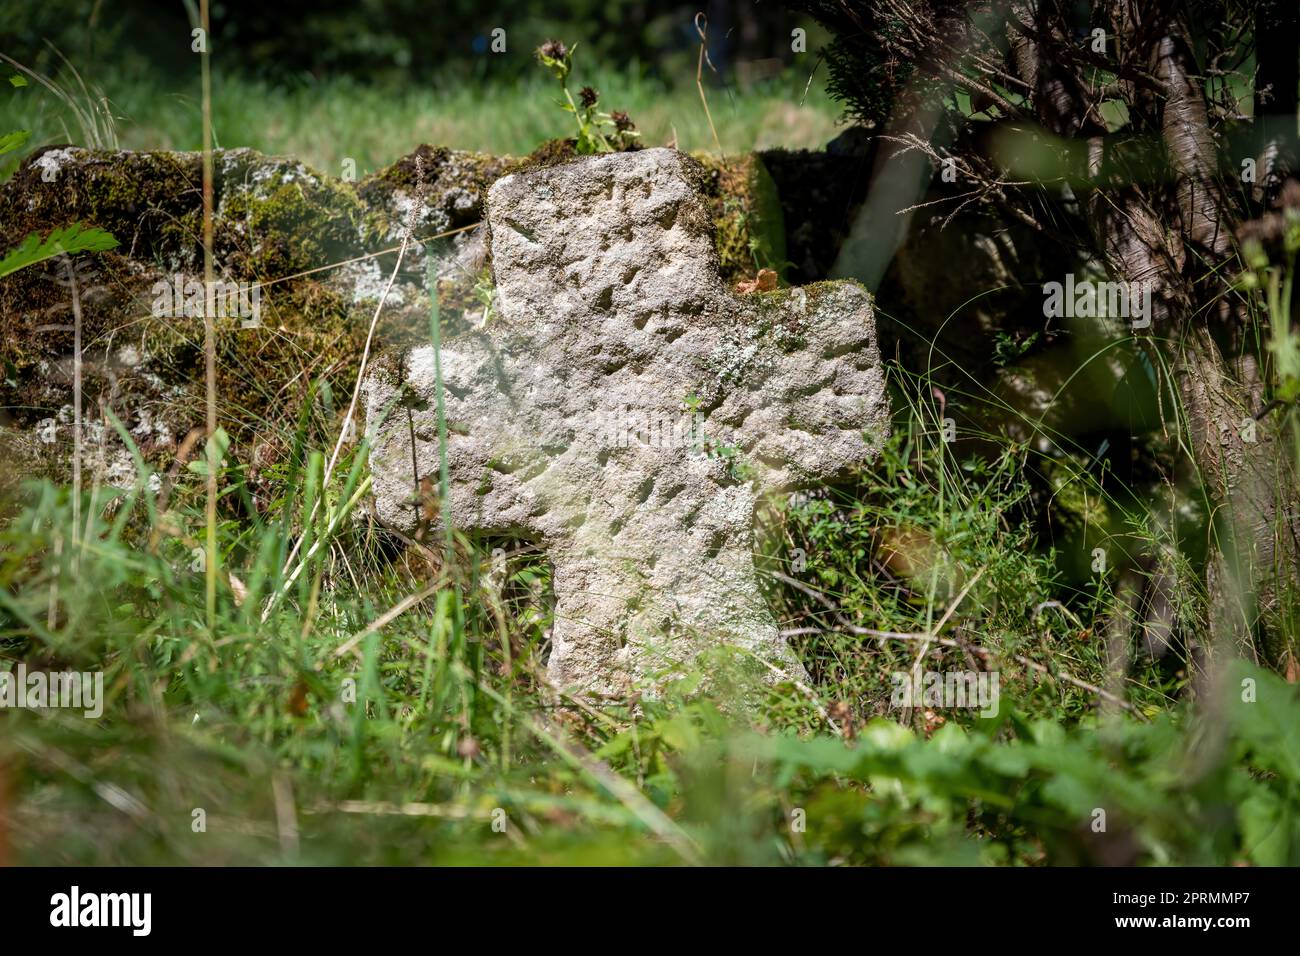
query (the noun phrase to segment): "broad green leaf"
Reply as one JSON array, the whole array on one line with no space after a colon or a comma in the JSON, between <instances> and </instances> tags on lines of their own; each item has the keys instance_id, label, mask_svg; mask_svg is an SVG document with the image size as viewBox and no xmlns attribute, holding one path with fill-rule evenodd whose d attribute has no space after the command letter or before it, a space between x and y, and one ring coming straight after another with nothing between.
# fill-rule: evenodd
<instances>
[{"instance_id":1,"label":"broad green leaf","mask_svg":"<svg viewBox=\"0 0 1300 956\"><path fill-rule=\"evenodd\" d=\"M31 233L14 249L0 259L0 278L39 262L64 254L104 251L116 247L119 243L109 232L96 227L88 227L78 222L54 230L43 238L37 233Z\"/></svg>"},{"instance_id":2,"label":"broad green leaf","mask_svg":"<svg viewBox=\"0 0 1300 956\"><path fill-rule=\"evenodd\" d=\"M1243 847L1256 864L1268 866L1282 866L1288 863L1292 812L1288 804L1272 791L1262 786L1256 788L1250 796L1238 806L1238 819L1241 829Z\"/></svg>"},{"instance_id":3,"label":"broad green leaf","mask_svg":"<svg viewBox=\"0 0 1300 956\"><path fill-rule=\"evenodd\" d=\"M1045 783L1042 790L1043 796L1052 804L1075 815L1082 821L1096 808L1103 805L1102 796L1095 788L1088 783L1068 773L1060 773Z\"/></svg>"},{"instance_id":4,"label":"broad green leaf","mask_svg":"<svg viewBox=\"0 0 1300 956\"><path fill-rule=\"evenodd\" d=\"M1228 714L1236 729L1240 742L1248 748L1253 765L1280 773L1293 783L1300 781L1300 704L1295 687L1273 674L1242 663L1237 670L1238 682L1229 685ZM1242 700L1244 694L1237 692L1243 680L1254 680L1255 693L1253 699Z\"/></svg>"},{"instance_id":5,"label":"broad green leaf","mask_svg":"<svg viewBox=\"0 0 1300 956\"><path fill-rule=\"evenodd\" d=\"M10 152L18 148L30 138L31 133L27 130L15 130L15 131L3 134L0 134L0 155Z\"/></svg>"}]
</instances>

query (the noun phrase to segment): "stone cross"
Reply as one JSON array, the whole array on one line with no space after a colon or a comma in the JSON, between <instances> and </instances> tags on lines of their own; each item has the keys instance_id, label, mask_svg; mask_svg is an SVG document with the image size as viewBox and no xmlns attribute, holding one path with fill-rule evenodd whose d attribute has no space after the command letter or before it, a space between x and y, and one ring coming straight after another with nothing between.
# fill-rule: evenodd
<instances>
[{"instance_id":1,"label":"stone cross","mask_svg":"<svg viewBox=\"0 0 1300 956\"><path fill-rule=\"evenodd\" d=\"M452 522L459 532L537 541L550 557L556 605L548 676L564 689L612 693L705 647L727 644L766 661L772 674L802 675L760 592L753 557L753 518L758 494L824 482L871 461L888 431L888 406L868 293L847 281L739 297L721 284L697 162L674 150L659 148L594 157L503 177L488 190L490 245L499 306L486 325L444 342L441 356L448 438ZM400 386L392 371L375 372L366 383L376 513L383 523L410 532L420 519L412 494L423 477L438 485L439 454L433 350L427 346L406 357L405 385L425 401L413 421L391 412Z\"/></svg>"}]
</instances>

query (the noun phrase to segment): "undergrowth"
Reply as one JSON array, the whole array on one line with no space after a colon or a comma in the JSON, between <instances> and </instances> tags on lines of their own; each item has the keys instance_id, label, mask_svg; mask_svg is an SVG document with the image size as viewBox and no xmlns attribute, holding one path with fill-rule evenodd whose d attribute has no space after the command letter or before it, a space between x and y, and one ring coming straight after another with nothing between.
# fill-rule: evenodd
<instances>
[{"instance_id":1,"label":"undergrowth","mask_svg":"<svg viewBox=\"0 0 1300 956\"><path fill-rule=\"evenodd\" d=\"M260 509L238 464L222 470L220 545L224 578L216 628L204 627L202 474L184 470L158 488L144 465L133 489L86 489L76 525L69 489L30 482L0 534L0 650L8 666L104 672L107 702L98 721L62 710L0 712L14 860L27 863L547 863L1282 863L1300 860L1300 833L1290 815L1300 777L1300 704L1279 677L1251 669L1222 674L1191 709L1140 671L1110 683L1089 599L1061 598L1050 557L1036 552L1020 513L1027 494L1012 452L989 464L957 463L914 406L878 466L844 494L821 493L770 506L760 561L774 608L806 663L810 682L781 683L758 715L726 711L694 690L703 674L728 665L724 650L679 673L660 696L596 702L557 696L543 680L550 620L545 556L458 539L453 550L396 541L365 514L364 439L322 484L331 428L310 399L290 438L293 452ZM1000 670L1002 693L995 714L889 707L889 674L908 669L927 634L926 669ZM302 537L298 559L287 563L290 541ZM1080 684L1113 690L1114 703Z\"/></svg>"}]
</instances>

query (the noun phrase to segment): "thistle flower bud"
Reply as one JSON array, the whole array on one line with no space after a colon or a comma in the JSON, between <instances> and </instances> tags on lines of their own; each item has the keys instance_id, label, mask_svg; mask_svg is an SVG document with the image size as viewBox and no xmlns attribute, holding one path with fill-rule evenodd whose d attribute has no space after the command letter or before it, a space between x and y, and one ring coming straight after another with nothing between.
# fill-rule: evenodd
<instances>
[{"instance_id":1,"label":"thistle flower bud","mask_svg":"<svg viewBox=\"0 0 1300 956\"><path fill-rule=\"evenodd\" d=\"M538 48L539 57L543 57L555 60L562 60L568 55L568 50L563 42L555 40L548 40Z\"/></svg>"}]
</instances>

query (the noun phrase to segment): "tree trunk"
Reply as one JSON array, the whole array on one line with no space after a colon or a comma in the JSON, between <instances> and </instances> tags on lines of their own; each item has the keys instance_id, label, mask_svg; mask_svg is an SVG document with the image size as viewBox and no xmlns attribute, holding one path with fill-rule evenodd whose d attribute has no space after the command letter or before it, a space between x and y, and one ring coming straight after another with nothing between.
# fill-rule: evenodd
<instances>
[{"instance_id":1,"label":"tree trunk","mask_svg":"<svg viewBox=\"0 0 1300 956\"><path fill-rule=\"evenodd\" d=\"M1285 635L1295 632L1300 501L1294 450L1279 431L1277 414L1255 423L1254 415L1264 407L1264 379L1245 301L1227 289L1234 223L1231 204L1222 190L1217 154L1185 31L1155 3L1119 2L1113 9L1115 36L1131 55L1142 52L1159 91L1130 87L1129 114L1159 137L1175 180L1171 198L1148 186L1105 186L1103 178L1119 162L1075 75L1061 66L1050 47L1070 40L1055 4L1047 0L1035 10L1028 3L1018 8L1010 35L1013 62L1032 90L1040 123L1061 137L1088 139L1089 177L1098 185L1080 198L1097 246L1117 280L1150 284L1153 302L1151 330L1167 355L1186 421L1185 441L1201 476L1215 535L1207 578L1210 606L1208 644L1230 642L1238 653L1276 664L1286 655Z\"/></svg>"}]
</instances>

